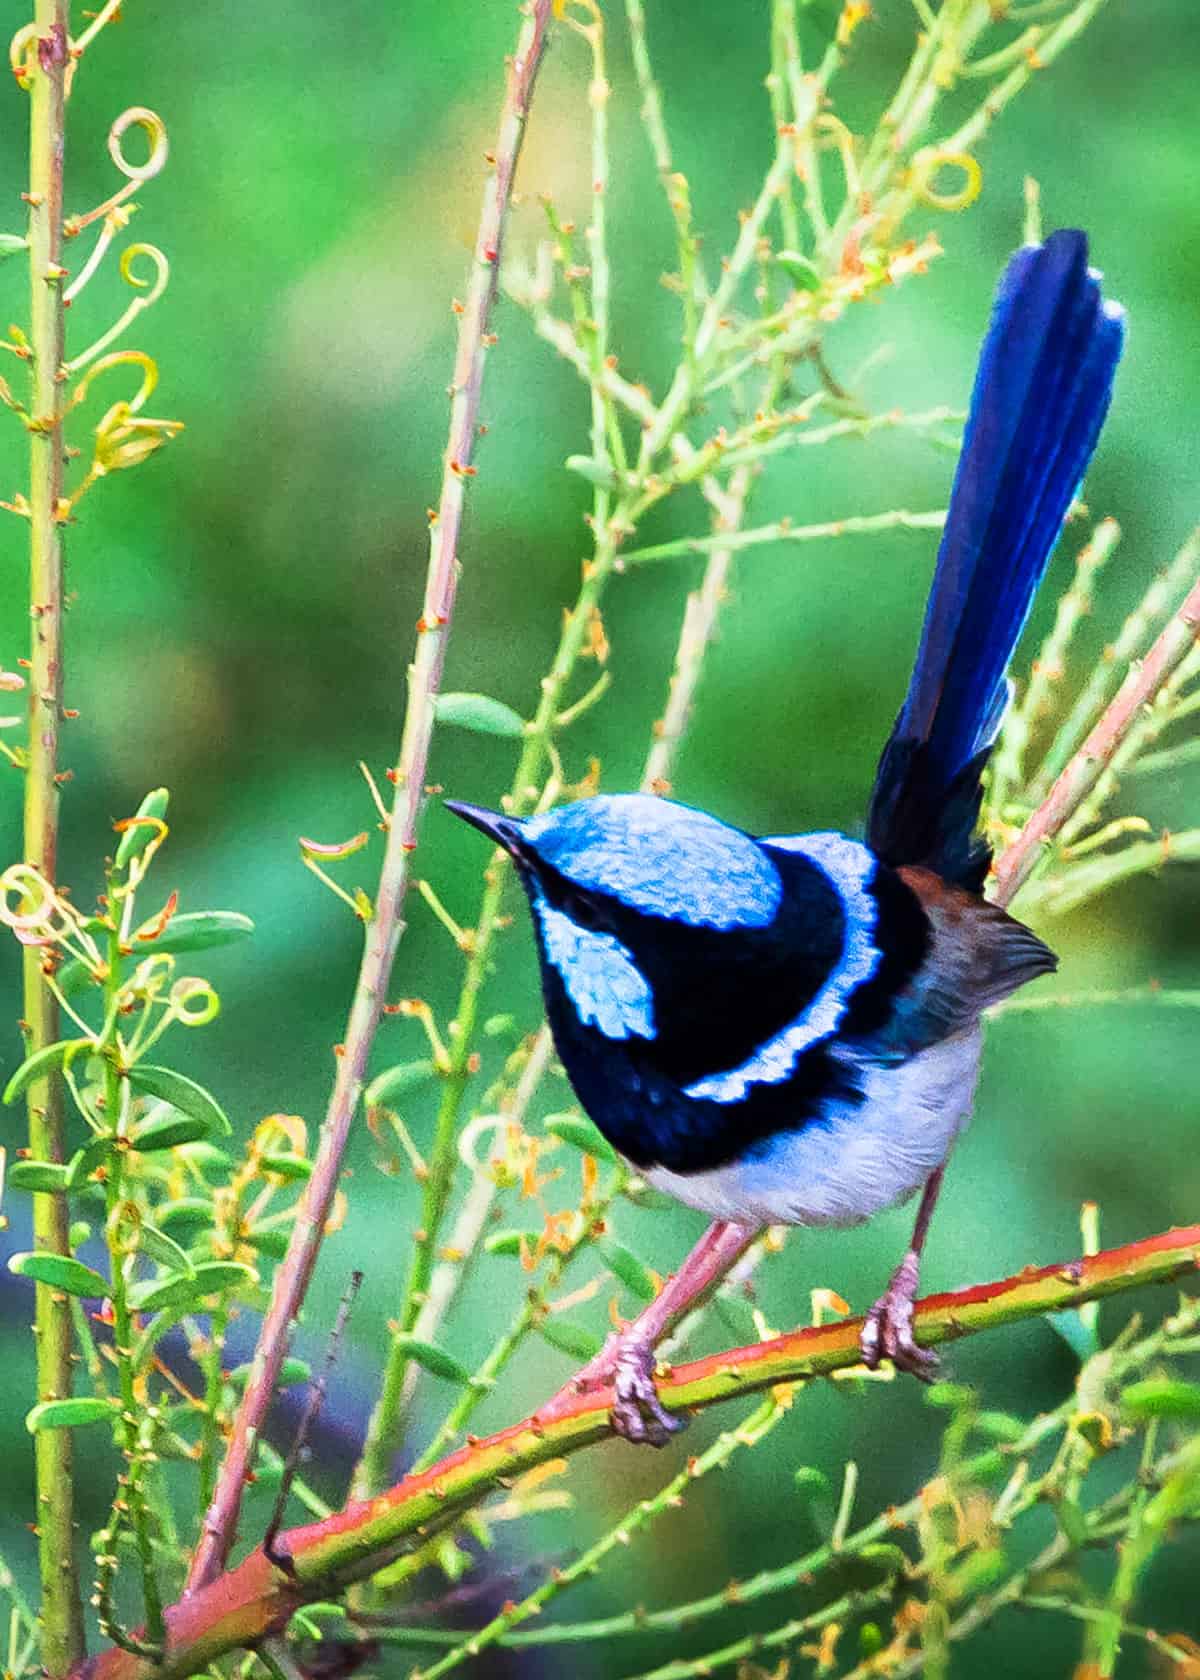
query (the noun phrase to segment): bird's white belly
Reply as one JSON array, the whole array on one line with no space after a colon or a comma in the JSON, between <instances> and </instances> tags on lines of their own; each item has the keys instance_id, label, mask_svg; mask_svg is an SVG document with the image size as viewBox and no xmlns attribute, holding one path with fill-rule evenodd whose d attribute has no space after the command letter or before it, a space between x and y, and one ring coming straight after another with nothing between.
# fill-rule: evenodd
<instances>
[{"instance_id":1,"label":"bird's white belly","mask_svg":"<svg viewBox=\"0 0 1200 1680\"><path fill-rule=\"evenodd\" d=\"M981 1030L978 1023L896 1066L865 1066L859 1073L866 1100L856 1105L832 1100L821 1115L796 1131L776 1134L745 1158L709 1171L683 1175L656 1166L643 1171L649 1184L712 1216L748 1224L855 1225L917 1192L932 1171L943 1162L970 1113L980 1064Z\"/></svg>"}]
</instances>

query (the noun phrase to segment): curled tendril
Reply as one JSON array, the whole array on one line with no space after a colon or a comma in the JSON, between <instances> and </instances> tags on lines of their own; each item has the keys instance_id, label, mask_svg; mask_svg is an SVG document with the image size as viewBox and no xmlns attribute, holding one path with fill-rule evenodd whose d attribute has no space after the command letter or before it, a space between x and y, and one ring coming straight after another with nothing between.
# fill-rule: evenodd
<instances>
[{"instance_id":1,"label":"curled tendril","mask_svg":"<svg viewBox=\"0 0 1200 1680\"><path fill-rule=\"evenodd\" d=\"M140 961L123 990L124 997L141 998L148 1002L159 1000L164 987L174 973L175 959L170 953L158 952Z\"/></svg>"},{"instance_id":2,"label":"curled tendril","mask_svg":"<svg viewBox=\"0 0 1200 1680\"><path fill-rule=\"evenodd\" d=\"M476 1117L464 1129L458 1141L458 1152L463 1165L476 1177L485 1176L494 1181L497 1177L497 1171L519 1177L518 1153L525 1136L507 1115L484 1114ZM498 1142L503 1144L503 1154L492 1153L485 1159L480 1159L476 1147L479 1140L487 1134L496 1134Z\"/></svg>"},{"instance_id":3,"label":"curled tendril","mask_svg":"<svg viewBox=\"0 0 1200 1680\"><path fill-rule=\"evenodd\" d=\"M10 42L10 66L19 86L26 91L31 89L36 61L37 25L29 22L15 33Z\"/></svg>"},{"instance_id":4,"label":"curled tendril","mask_svg":"<svg viewBox=\"0 0 1200 1680\"><path fill-rule=\"evenodd\" d=\"M144 242L137 242L127 247L122 254L119 266L121 277L130 287L146 294L135 297L112 327L90 346L65 365L67 373L75 373L93 361L124 333L140 313L154 304L168 285L170 271L168 259L158 247ZM135 273L134 266L141 257L148 259L153 269L152 275L144 278Z\"/></svg>"},{"instance_id":5,"label":"curled tendril","mask_svg":"<svg viewBox=\"0 0 1200 1680\"><path fill-rule=\"evenodd\" d=\"M59 946L74 953L78 948L88 964L99 964L99 951L84 929L79 915L67 901L59 896L50 882L31 865L20 862L12 865L0 875L0 922L9 927L22 944L33 946Z\"/></svg>"},{"instance_id":6,"label":"curled tendril","mask_svg":"<svg viewBox=\"0 0 1200 1680\"><path fill-rule=\"evenodd\" d=\"M141 184L157 176L165 166L170 151L166 127L161 117L147 107L130 107L120 114L111 126L107 142L109 154L117 168L126 178L123 186L87 213L69 218L63 223L65 237L74 237L90 224L109 215L128 200ZM124 137L131 127L139 127L149 138L150 150L147 159L141 165L131 162L125 155L122 143Z\"/></svg>"},{"instance_id":7,"label":"curled tendril","mask_svg":"<svg viewBox=\"0 0 1200 1680\"><path fill-rule=\"evenodd\" d=\"M209 1024L220 1012L220 1000L214 988L204 979L197 977L185 977L176 982L169 995L169 1009L174 1020L186 1027L199 1027Z\"/></svg>"},{"instance_id":8,"label":"curled tendril","mask_svg":"<svg viewBox=\"0 0 1200 1680\"><path fill-rule=\"evenodd\" d=\"M142 373L142 383L136 395L125 404L131 414L138 414L157 386L159 376L156 361L145 352L134 350L110 352L93 364L75 388L66 405L67 412L85 402L92 383L100 376L118 366L128 365L140 367Z\"/></svg>"},{"instance_id":9,"label":"curled tendril","mask_svg":"<svg viewBox=\"0 0 1200 1680\"><path fill-rule=\"evenodd\" d=\"M933 208L950 212L960 211L971 205L979 195L982 187L982 168L970 153L946 152L934 149L920 151L913 160L912 190L919 201ZM940 193L935 191L932 184L936 175L944 166L962 170L962 184L956 193Z\"/></svg>"},{"instance_id":10,"label":"curled tendril","mask_svg":"<svg viewBox=\"0 0 1200 1680\"><path fill-rule=\"evenodd\" d=\"M57 901L53 889L43 876L30 865L18 863L6 869L0 879L0 919L16 933L31 932L48 924ZM15 907L10 901L10 895L18 895L21 908Z\"/></svg>"},{"instance_id":11,"label":"curled tendril","mask_svg":"<svg viewBox=\"0 0 1200 1680\"><path fill-rule=\"evenodd\" d=\"M250 1154L254 1155L285 1152L301 1155L305 1154L307 1143L307 1128L301 1116L279 1112L269 1115L259 1122L252 1136Z\"/></svg>"}]
</instances>

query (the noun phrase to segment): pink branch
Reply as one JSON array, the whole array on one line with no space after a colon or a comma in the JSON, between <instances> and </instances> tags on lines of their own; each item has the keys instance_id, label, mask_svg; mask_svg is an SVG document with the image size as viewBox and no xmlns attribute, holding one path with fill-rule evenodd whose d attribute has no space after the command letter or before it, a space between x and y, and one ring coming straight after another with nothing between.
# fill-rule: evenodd
<instances>
[{"instance_id":1,"label":"pink branch","mask_svg":"<svg viewBox=\"0 0 1200 1680\"><path fill-rule=\"evenodd\" d=\"M1200 583L1196 584L1162 632L1142 663L1134 668L1082 746L1060 774L1046 798L996 864L994 900L1007 907L1033 871L1044 848L1089 794L1144 707L1150 703L1200 638Z\"/></svg>"},{"instance_id":2,"label":"pink branch","mask_svg":"<svg viewBox=\"0 0 1200 1680\"><path fill-rule=\"evenodd\" d=\"M160 1664L113 1646L75 1669L76 1680L185 1680L233 1649L251 1647L283 1629L299 1605L335 1594L410 1547L417 1546L513 1478L549 1460L578 1451L610 1436L611 1389L605 1387L544 1410L489 1437L473 1438L429 1469L409 1476L376 1498L354 1502L335 1515L281 1534L275 1544L284 1564L271 1563L260 1547L229 1573L185 1597L166 1612L167 1647ZM997 1326L1071 1308L1137 1287L1195 1274L1200 1258L1200 1226L1192 1224L1097 1254L1021 1271L1003 1280L929 1297L916 1305L916 1322L922 1345L935 1345ZM660 1380L660 1397L674 1411L690 1411L783 1385L804 1382L860 1363L861 1318L813 1327L675 1367Z\"/></svg>"},{"instance_id":3,"label":"pink branch","mask_svg":"<svg viewBox=\"0 0 1200 1680\"><path fill-rule=\"evenodd\" d=\"M553 0L532 0L509 71L491 173L486 186L470 281L460 322L452 388L451 415L439 509L431 531L431 548L384 860L334 1084L311 1177L260 1334L251 1377L234 1423L226 1455L189 1575L188 1590L194 1592L220 1574L233 1543L245 1479L275 1389L291 1326L303 1302L333 1203L348 1135L360 1094L397 947L404 928L401 909L409 882L409 858L415 847L435 711L459 571L457 548L474 447L491 313L496 298L504 228L528 108L545 47Z\"/></svg>"}]
</instances>

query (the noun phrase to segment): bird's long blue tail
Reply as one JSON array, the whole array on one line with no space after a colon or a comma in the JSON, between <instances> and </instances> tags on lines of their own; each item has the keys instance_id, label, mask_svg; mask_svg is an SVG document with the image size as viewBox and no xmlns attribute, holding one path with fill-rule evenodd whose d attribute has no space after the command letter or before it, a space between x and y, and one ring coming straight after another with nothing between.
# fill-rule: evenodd
<instances>
[{"instance_id":1,"label":"bird's long blue tail","mask_svg":"<svg viewBox=\"0 0 1200 1680\"><path fill-rule=\"evenodd\" d=\"M1097 275L1088 269L1086 235L1065 229L1015 254L1001 279L981 357L917 658L906 698L879 765L868 818L868 844L891 865L923 864L960 886L981 890L990 862L989 848L977 832L982 798L981 774L998 731L1007 698L1006 671L1063 522L1098 440L1122 347L1125 320L1119 306L1103 301Z\"/></svg>"}]
</instances>

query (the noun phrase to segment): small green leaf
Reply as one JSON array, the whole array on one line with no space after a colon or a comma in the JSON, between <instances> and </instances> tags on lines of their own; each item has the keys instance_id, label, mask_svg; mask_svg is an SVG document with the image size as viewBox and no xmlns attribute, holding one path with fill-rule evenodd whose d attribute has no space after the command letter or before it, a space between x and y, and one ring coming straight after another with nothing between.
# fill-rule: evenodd
<instances>
[{"instance_id":1,"label":"small green leaf","mask_svg":"<svg viewBox=\"0 0 1200 1680\"><path fill-rule=\"evenodd\" d=\"M25 1419L26 1428L32 1434L42 1430L58 1428L73 1428L116 1418L117 1411L114 1403L97 1397L80 1397L47 1401L34 1406Z\"/></svg>"},{"instance_id":2,"label":"small green leaf","mask_svg":"<svg viewBox=\"0 0 1200 1680\"><path fill-rule=\"evenodd\" d=\"M564 1114L548 1117L544 1123L545 1130L553 1136L598 1159L608 1162L616 1162L616 1153L591 1120L579 1115Z\"/></svg>"},{"instance_id":3,"label":"small green leaf","mask_svg":"<svg viewBox=\"0 0 1200 1680\"><path fill-rule=\"evenodd\" d=\"M1027 1425L1016 1416L997 1410L983 1410L973 1419L972 1428L979 1433L996 1440L1012 1443L1022 1439L1027 1430Z\"/></svg>"},{"instance_id":4,"label":"small green leaf","mask_svg":"<svg viewBox=\"0 0 1200 1680\"><path fill-rule=\"evenodd\" d=\"M598 461L593 457L579 454L572 454L566 458L564 465L566 469L584 478L589 482L601 488L612 489L618 488L617 475L609 463Z\"/></svg>"},{"instance_id":5,"label":"small green leaf","mask_svg":"<svg viewBox=\"0 0 1200 1680\"><path fill-rule=\"evenodd\" d=\"M179 1146L183 1157L209 1179L225 1176L232 1167L232 1158L229 1153L204 1140Z\"/></svg>"},{"instance_id":6,"label":"small green leaf","mask_svg":"<svg viewBox=\"0 0 1200 1680\"><path fill-rule=\"evenodd\" d=\"M869 1620L861 1625L858 1632L858 1639L859 1649L864 1658L869 1659L874 1657L883 1649L885 1642L883 1633L878 1624Z\"/></svg>"},{"instance_id":7,"label":"small green leaf","mask_svg":"<svg viewBox=\"0 0 1200 1680\"><path fill-rule=\"evenodd\" d=\"M182 913L174 916L148 949L156 953L185 953L217 948L248 937L255 930L251 919L237 912L219 910ZM64 995L71 996L83 989L90 981L90 972L84 963L76 958L59 969L56 979Z\"/></svg>"},{"instance_id":8,"label":"small green leaf","mask_svg":"<svg viewBox=\"0 0 1200 1680\"><path fill-rule=\"evenodd\" d=\"M658 1290L649 1269L630 1249L612 1238L602 1238L597 1246L606 1264L616 1277L638 1298L648 1302L656 1298Z\"/></svg>"},{"instance_id":9,"label":"small green leaf","mask_svg":"<svg viewBox=\"0 0 1200 1680\"><path fill-rule=\"evenodd\" d=\"M509 1036L517 1031L517 1022L515 1016L509 1013L501 1013L489 1017L484 1021L482 1029L484 1036L488 1038L495 1038Z\"/></svg>"},{"instance_id":10,"label":"small green leaf","mask_svg":"<svg viewBox=\"0 0 1200 1680\"><path fill-rule=\"evenodd\" d=\"M1063 1495L1051 1501L1051 1508L1063 1535L1073 1548L1080 1548L1086 1545L1091 1537L1086 1518L1078 1502L1070 1496Z\"/></svg>"},{"instance_id":11,"label":"small green leaf","mask_svg":"<svg viewBox=\"0 0 1200 1680\"><path fill-rule=\"evenodd\" d=\"M215 1098L196 1082L172 1069L137 1062L129 1071L130 1082L138 1090L163 1100L182 1113L204 1122L206 1131L228 1136L233 1132L230 1122Z\"/></svg>"},{"instance_id":12,"label":"small green leaf","mask_svg":"<svg viewBox=\"0 0 1200 1680\"><path fill-rule=\"evenodd\" d=\"M133 1285L129 1291L129 1306L140 1312L155 1312L165 1309L175 1310L188 1303L201 1301L212 1295L256 1284L259 1278L251 1267L235 1262L207 1262L195 1266L190 1276L153 1279Z\"/></svg>"},{"instance_id":13,"label":"small green leaf","mask_svg":"<svg viewBox=\"0 0 1200 1680\"><path fill-rule=\"evenodd\" d=\"M459 1361L434 1344L405 1333L396 1335L395 1342L405 1350L411 1359L431 1374L456 1383L465 1384L470 1382L470 1373Z\"/></svg>"},{"instance_id":14,"label":"small green leaf","mask_svg":"<svg viewBox=\"0 0 1200 1680\"><path fill-rule=\"evenodd\" d=\"M400 1095L428 1083L436 1077L437 1070L433 1061L429 1059L419 1059L400 1064L382 1072L371 1081L364 1092L364 1101L367 1107L374 1107L386 1103Z\"/></svg>"},{"instance_id":15,"label":"small green leaf","mask_svg":"<svg viewBox=\"0 0 1200 1680\"><path fill-rule=\"evenodd\" d=\"M949 1571L945 1578L947 1598L952 1602L967 1602L1002 1579L1008 1574L1008 1560L1002 1548L994 1546L980 1549L969 1554L958 1568Z\"/></svg>"},{"instance_id":16,"label":"small green leaf","mask_svg":"<svg viewBox=\"0 0 1200 1680\"><path fill-rule=\"evenodd\" d=\"M3 1094L4 1104L11 1104L36 1080L73 1059L80 1052L91 1053L94 1048L92 1041L86 1038L61 1041L44 1047L35 1052L22 1063L11 1077Z\"/></svg>"},{"instance_id":17,"label":"small green leaf","mask_svg":"<svg viewBox=\"0 0 1200 1680\"><path fill-rule=\"evenodd\" d=\"M777 252L775 262L787 275L796 289L813 292L819 290L822 283L820 271L808 258L797 252L789 250Z\"/></svg>"},{"instance_id":18,"label":"small green leaf","mask_svg":"<svg viewBox=\"0 0 1200 1680\"><path fill-rule=\"evenodd\" d=\"M144 1254L173 1273L189 1277L195 1274L193 1262L185 1250L162 1230L148 1221L143 1221L138 1231L138 1247Z\"/></svg>"},{"instance_id":19,"label":"small green leaf","mask_svg":"<svg viewBox=\"0 0 1200 1680\"><path fill-rule=\"evenodd\" d=\"M286 1231L277 1228L252 1229L245 1233L244 1240L251 1248L270 1259L280 1260L285 1256L288 1246L288 1235Z\"/></svg>"},{"instance_id":20,"label":"small green leaf","mask_svg":"<svg viewBox=\"0 0 1200 1680\"><path fill-rule=\"evenodd\" d=\"M1129 1416L1136 1419L1156 1417L1184 1420L1200 1418L1200 1385L1178 1379L1149 1378L1132 1384L1124 1390L1121 1396L1122 1409Z\"/></svg>"},{"instance_id":21,"label":"small green leaf","mask_svg":"<svg viewBox=\"0 0 1200 1680\"><path fill-rule=\"evenodd\" d=\"M147 1119L137 1127L131 1138L131 1146L142 1154L164 1151L197 1141L207 1136L208 1126L198 1118L179 1113L171 1104L155 1104Z\"/></svg>"},{"instance_id":22,"label":"small green leaf","mask_svg":"<svg viewBox=\"0 0 1200 1680\"><path fill-rule=\"evenodd\" d=\"M110 1284L101 1274L73 1257L43 1252L26 1252L11 1256L8 1262L9 1269L14 1273L80 1298L103 1298L109 1294Z\"/></svg>"},{"instance_id":23,"label":"small green leaf","mask_svg":"<svg viewBox=\"0 0 1200 1680\"><path fill-rule=\"evenodd\" d=\"M200 1197L187 1197L174 1200L157 1211L161 1228L177 1226L187 1228L211 1225L216 1217L212 1202Z\"/></svg>"},{"instance_id":24,"label":"small green leaf","mask_svg":"<svg viewBox=\"0 0 1200 1680\"><path fill-rule=\"evenodd\" d=\"M85 1186L90 1176L106 1162L114 1147L114 1138L107 1135L93 1138L73 1155L68 1166L68 1191L77 1192Z\"/></svg>"},{"instance_id":25,"label":"small green leaf","mask_svg":"<svg viewBox=\"0 0 1200 1680\"><path fill-rule=\"evenodd\" d=\"M484 1246L486 1252L506 1256L519 1256L523 1242L531 1252L537 1243L537 1233L515 1229L504 1229L493 1233L485 1239Z\"/></svg>"},{"instance_id":26,"label":"small green leaf","mask_svg":"<svg viewBox=\"0 0 1200 1680\"><path fill-rule=\"evenodd\" d=\"M475 693L444 693L437 697L435 705L436 717L440 722L479 733L518 739L524 733L525 723L517 712L504 703L486 695Z\"/></svg>"},{"instance_id":27,"label":"small green leaf","mask_svg":"<svg viewBox=\"0 0 1200 1680\"><path fill-rule=\"evenodd\" d=\"M903 1575L910 1567L910 1560L902 1548L892 1543L876 1542L861 1546L854 1555L864 1563L881 1570L888 1575Z\"/></svg>"},{"instance_id":28,"label":"small green leaf","mask_svg":"<svg viewBox=\"0 0 1200 1680\"><path fill-rule=\"evenodd\" d=\"M1005 1453L998 1447L969 1460L973 1481L984 1484L994 1481L1002 1477L1006 1479L1012 1473L1013 1463L1011 1455Z\"/></svg>"},{"instance_id":29,"label":"small green leaf","mask_svg":"<svg viewBox=\"0 0 1200 1680\"><path fill-rule=\"evenodd\" d=\"M155 822L164 820L169 802L169 790L159 787L145 796L136 815L122 831L114 862L117 868L124 869L143 853L158 831Z\"/></svg>"},{"instance_id":30,"label":"small green leaf","mask_svg":"<svg viewBox=\"0 0 1200 1680\"><path fill-rule=\"evenodd\" d=\"M9 1187L24 1191L65 1192L70 1188L70 1168L63 1164L36 1161L20 1160L7 1167L6 1182Z\"/></svg>"},{"instance_id":31,"label":"small green leaf","mask_svg":"<svg viewBox=\"0 0 1200 1680\"><path fill-rule=\"evenodd\" d=\"M811 1466L801 1466L793 1473L793 1481L797 1491L806 1502L832 1507L833 1497L832 1487L827 1477L818 1468Z\"/></svg>"},{"instance_id":32,"label":"small green leaf","mask_svg":"<svg viewBox=\"0 0 1200 1680\"><path fill-rule=\"evenodd\" d=\"M556 1316L541 1321L538 1328L544 1340L557 1349L581 1361L591 1360L600 1351L602 1344L599 1338L590 1330L574 1321Z\"/></svg>"},{"instance_id":33,"label":"small green leaf","mask_svg":"<svg viewBox=\"0 0 1200 1680\"><path fill-rule=\"evenodd\" d=\"M0 233L0 259L16 254L28 248L28 240L23 236L15 234Z\"/></svg>"},{"instance_id":34,"label":"small green leaf","mask_svg":"<svg viewBox=\"0 0 1200 1680\"><path fill-rule=\"evenodd\" d=\"M924 1397L927 1404L954 1410L958 1410L972 1404L975 1399L975 1390L965 1385L944 1380L933 1383L926 1388Z\"/></svg>"},{"instance_id":35,"label":"small green leaf","mask_svg":"<svg viewBox=\"0 0 1200 1680\"><path fill-rule=\"evenodd\" d=\"M289 1356L283 1360L275 1389L280 1390L299 1384L311 1381L311 1367L303 1360ZM247 1362L233 1369L228 1375L228 1382L237 1389L244 1389L249 1380L253 1367L252 1362Z\"/></svg>"},{"instance_id":36,"label":"small green leaf","mask_svg":"<svg viewBox=\"0 0 1200 1680\"><path fill-rule=\"evenodd\" d=\"M313 1169L312 1162L304 1156L295 1153L281 1152L279 1153L265 1153L259 1158L261 1167L266 1171L289 1181L300 1182L307 1181L310 1177Z\"/></svg>"}]
</instances>

